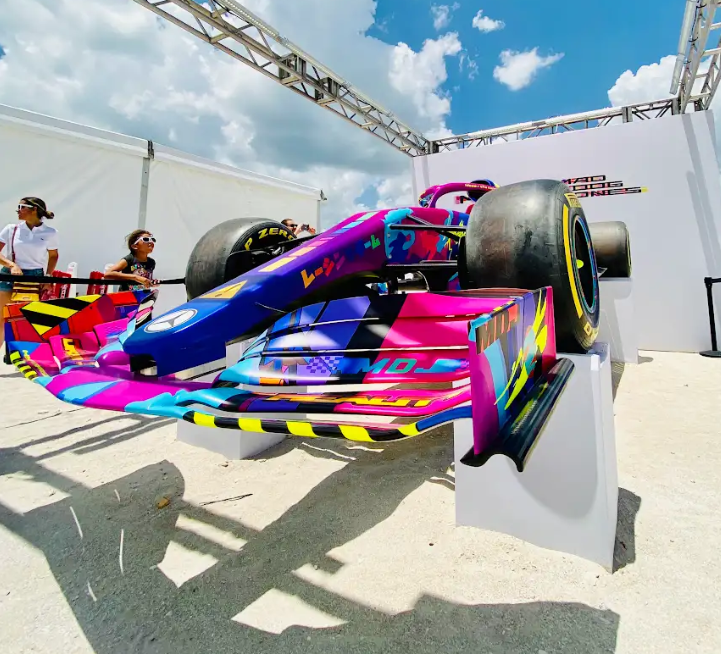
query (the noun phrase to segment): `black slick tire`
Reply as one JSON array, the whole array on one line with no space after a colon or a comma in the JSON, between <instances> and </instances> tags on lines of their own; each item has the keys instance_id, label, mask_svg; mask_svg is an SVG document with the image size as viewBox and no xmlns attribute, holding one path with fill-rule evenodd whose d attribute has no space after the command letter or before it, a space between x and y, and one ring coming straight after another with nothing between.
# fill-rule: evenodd
<instances>
[{"instance_id":1,"label":"black slick tire","mask_svg":"<svg viewBox=\"0 0 721 654\"><path fill-rule=\"evenodd\" d=\"M624 278L630 278L632 270L631 255L629 233L626 224L620 221L608 221L606 222L589 223L589 229L599 270L604 270L603 277Z\"/></svg>"},{"instance_id":2,"label":"black slick tire","mask_svg":"<svg viewBox=\"0 0 721 654\"><path fill-rule=\"evenodd\" d=\"M260 218L239 218L226 221L215 226L203 235L191 252L186 269L185 283L188 299L193 299L252 269L252 265L243 270L243 261L252 261L249 256L246 260L235 256L231 260L231 255L243 250L248 251L260 248L271 247L295 238L291 231L276 221Z\"/></svg>"},{"instance_id":3,"label":"black slick tire","mask_svg":"<svg viewBox=\"0 0 721 654\"><path fill-rule=\"evenodd\" d=\"M503 186L485 195L476 203L469 218L464 255L458 265L465 268L458 276L468 288L485 288L500 287L532 290L549 285L553 292L556 344L558 352L578 353L587 351L594 343L598 333L600 310L598 271L589 229L580 201L564 183L554 180L531 180Z\"/></svg>"}]
</instances>

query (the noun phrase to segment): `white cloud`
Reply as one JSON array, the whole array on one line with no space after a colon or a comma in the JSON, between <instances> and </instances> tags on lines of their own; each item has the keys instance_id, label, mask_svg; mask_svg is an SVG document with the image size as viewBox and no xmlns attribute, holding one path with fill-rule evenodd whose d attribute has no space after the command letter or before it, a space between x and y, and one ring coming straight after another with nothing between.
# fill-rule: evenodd
<instances>
[{"instance_id":1,"label":"white cloud","mask_svg":"<svg viewBox=\"0 0 721 654\"><path fill-rule=\"evenodd\" d=\"M608 96L612 106L621 106L664 99L672 96L669 91L676 58L673 54L664 57L657 63L641 66L636 73L627 70L619 76L612 88L608 90Z\"/></svg>"},{"instance_id":2,"label":"white cloud","mask_svg":"<svg viewBox=\"0 0 721 654\"><path fill-rule=\"evenodd\" d=\"M433 17L433 23L434 29L438 30L438 31L448 26L450 22L451 14L461 7L456 1L452 6L444 5L431 5L431 13Z\"/></svg>"},{"instance_id":3,"label":"white cloud","mask_svg":"<svg viewBox=\"0 0 721 654\"><path fill-rule=\"evenodd\" d=\"M668 55L661 58L659 62L640 66L634 74L630 69L622 73L608 92L608 96L612 106L622 106L666 99L674 96L669 91L676 59L676 55ZM697 78L694 84L693 95L700 92L704 82L703 78ZM705 62L699 66L698 75L704 74L708 69L709 63ZM713 111L718 107L715 97L711 107Z\"/></svg>"},{"instance_id":4,"label":"white cloud","mask_svg":"<svg viewBox=\"0 0 721 654\"><path fill-rule=\"evenodd\" d=\"M406 43L400 43L392 50L389 77L393 88L413 101L419 115L431 121L436 125L436 129L444 127L443 118L450 113L450 99L435 90L448 79L444 57L456 55L461 52L462 46L456 33L449 33L436 40L426 40L420 52L414 52Z\"/></svg>"},{"instance_id":5,"label":"white cloud","mask_svg":"<svg viewBox=\"0 0 721 654\"><path fill-rule=\"evenodd\" d=\"M495 79L513 91L517 91L529 85L541 69L551 66L563 57L563 53L543 57L538 55L538 47L522 52L505 50L500 53L501 65L495 67L493 73Z\"/></svg>"},{"instance_id":6,"label":"white cloud","mask_svg":"<svg viewBox=\"0 0 721 654\"><path fill-rule=\"evenodd\" d=\"M675 55L668 55L661 58L659 62L640 66L635 73L628 69L622 73L607 93L612 106L624 106L667 99L674 96L670 92L670 86L676 59ZM715 113L719 130L721 130L719 122L721 106L721 101L717 95L711 103L711 110ZM694 85L693 93L699 93L703 84L703 78L697 78ZM699 74L705 73L708 69L708 62L699 67Z\"/></svg>"},{"instance_id":7,"label":"white cloud","mask_svg":"<svg viewBox=\"0 0 721 654\"><path fill-rule=\"evenodd\" d=\"M486 33L487 33L505 28L505 23L500 20L495 20L483 15L483 10L479 10L473 19L472 25L480 31Z\"/></svg>"},{"instance_id":8,"label":"white cloud","mask_svg":"<svg viewBox=\"0 0 721 654\"><path fill-rule=\"evenodd\" d=\"M154 140L195 154L323 188L329 199L323 212L326 225L350 215L358 206L356 201L366 189L400 188L410 177L409 158L329 112L300 97L128 0L79 3L75 0L0 0L0 43L7 54L0 61L0 102L74 121ZM394 46L364 35L375 19L376 0L245 0L244 4L293 41L413 127L429 135L448 134L446 124L451 108L450 99L440 88L447 79L446 60L459 54L462 46L455 33L428 40L418 53L402 42Z\"/></svg>"},{"instance_id":9,"label":"white cloud","mask_svg":"<svg viewBox=\"0 0 721 654\"><path fill-rule=\"evenodd\" d=\"M478 70L478 66L477 62L465 53L461 53L459 57L459 69L462 73L465 67L468 71L467 73L468 79L473 80L477 76Z\"/></svg>"},{"instance_id":10,"label":"white cloud","mask_svg":"<svg viewBox=\"0 0 721 654\"><path fill-rule=\"evenodd\" d=\"M380 183L376 188L379 199L378 206L401 206L411 204L416 200L412 197L412 184L410 178L400 177L389 178Z\"/></svg>"}]
</instances>

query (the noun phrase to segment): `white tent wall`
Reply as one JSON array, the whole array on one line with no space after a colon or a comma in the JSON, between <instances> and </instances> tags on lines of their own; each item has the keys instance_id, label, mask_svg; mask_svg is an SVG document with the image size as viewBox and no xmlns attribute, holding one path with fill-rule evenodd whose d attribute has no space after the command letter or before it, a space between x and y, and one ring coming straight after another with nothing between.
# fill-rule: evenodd
<instances>
[{"instance_id":1,"label":"white tent wall","mask_svg":"<svg viewBox=\"0 0 721 654\"><path fill-rule=\"evenodd\" d=\"M0 222L2 226L17 221L17 204L24 195L41 197L56 215L51 224L59 230L59 269L66 269L69 263L77 261L79 274L86 275L92 270L102 270L104 263L118 259L123 247L123 237L135 227L138 217L143 155L147 154L147 141L85 127L12 108L0 107Z\"/></svg>"},{"instance_id":2,"label":"white tent wall","mask_svg":"<svg viewBox=\"0 0 721 654\"><path fill-rule=\"evenodd\" d=\"M320 197L319 190L233 168L188 155L164 146L154 145L154 155L150 165L146 218L146 226L158 239L154 256L157 261L157 277L161 279L181 278L185 276L186 265L192 249L205 232L223 221L234 218L255 217L279 220L292 217L298 224L308 224L317 228ZM157 305L159 312L166 311L185 301L184 286L162 286Z\"/></svg>"},{"instance_id":3,"label":"white tent wall","mask_svg":"<svg viewBox=\"0 0 721 654\"><path fill-rule=\"evenodd\" d=\"M709 322L703 277L721 275L721 183L716 155L714 126L711 112L705 111L546 136L434 154L413 160L414 190L416 197L429 186L446 182L488 178L501 185L534 178L566 179L605 175L608 182L622 181L624 187L644 187L645 192L599 197L581 197L588 222L622 220L629 228L632 254L635 314L639 349L667 351L700 351L710 348Z\"/></svg>"},{"instance_id":4,"label":"white tent wall","mask_svg":"<svg viewBox=\"0 0 721 654\"><path fill-rule=\"evenodd\" d=\"M128 252L125 241L128 234L138 227L150 229L158 239L155 256L158 266L156 276L161 279L183 278L188 257L197 240L209 229L220 222L235 217L293 218L299 223L319 227L320 190L234 168L141 139L92 128L0 104L0 227L17 220L16 208L19 200L25 195L41 197L57 217L52 223L60 233L59 268L65 270L70 262L77 262L79 276L86 276L93 270L103 271L105 265L118 260ZM164 311L185 301L184 286L162 286L157 310Z\"/></svg>"}]
</instances>

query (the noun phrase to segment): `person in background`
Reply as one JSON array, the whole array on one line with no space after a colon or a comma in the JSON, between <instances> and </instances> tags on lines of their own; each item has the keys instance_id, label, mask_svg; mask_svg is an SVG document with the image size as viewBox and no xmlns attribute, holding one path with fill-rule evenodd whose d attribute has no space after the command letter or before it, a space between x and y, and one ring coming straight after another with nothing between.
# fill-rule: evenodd
<instances>
[{"instance_id":1,"label":"person in background","mask_svg":"<svg viewBox=\"0 0 721 654\"><path fill-rule=\"evenodd\" d=\"M303 232L307 232L311 234L311 235L316 234L316 229L308 225L304 225L298 226L296 222L291 219L285 219L280 223L290 230L293 234L297 236Z\"/></svg>"},{"instance_id":2,"label":"person in background","mask_svg":"<svg viewBox=\"0 0 721 654\"><path fill-rule=\"evenodd\" d=\"M24 197L18 205L17 212L19 221L7 225L0 232L0 273L7 274L41 277L45 275L51 275L57 265L58 257L58 233L56 229L46 224L45 220L54 219L54 213L47 210L46 202L36 197ZM4 324L3 309L12 297L13 281L0 281L0 347L4 341Z\"/></svg>"},{"instance_id":3,"label":"person in background","mask_svg":"<svg viewBox=\"0 0 721 654\"><path fill-rule=\"evenodd\" d=\"M121 280L119 291L138 290L146 288L154 284L153 275L156 265L155 260L149 256L154 250L156 239L148 230L139 229L132 232L127 239L127 246L130 252L105 272L105 278Z\"/></svg>"}]
</instances>

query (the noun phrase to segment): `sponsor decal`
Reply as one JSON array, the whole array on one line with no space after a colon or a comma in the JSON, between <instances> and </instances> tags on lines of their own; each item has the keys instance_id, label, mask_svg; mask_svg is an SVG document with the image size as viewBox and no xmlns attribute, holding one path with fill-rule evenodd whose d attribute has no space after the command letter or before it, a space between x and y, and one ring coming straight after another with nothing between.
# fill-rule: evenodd
<instances>
[{"instance_id":1,"label":"sponsor decal","mask_svg":"<svg viewBox=\"0 0 721 654\"><path fill-rule=\"evenodd\" d=\"M253 237L250 237L245 243L243 247L246 250L250 250L255 238L259 241L269 236L279 236L289 240L293 240L293 235L282 227L275 227L273 228L263 228L258 234Z\"/></svg>"},{"instance_id":2,"label":"sponsor decal","mask_svg":"<svg viewBox=\"0 0 721 654\"><path fill-rule=\"evenodd\" d=\"M197 311L193 309L184 309L160 317L146 326L144 331L151 333L163 332L174 328L186 323L194 317L197 313Z\"/></svg>"},{"instance_id":3,"label":"sponsor decal","mask_svg":"<svg viewBox=\"0 0 721 654\"><path fill-rule=\"evenodd\" d=\"M598 197L604 197L614 195L619 195L643 193L648 191L647 187L633 186L625 186L624 181L620 180L608 181L606 174L574 178L570 178L562 180L571 190L577 198Z\"/></svg>"},{"instance_id":4,"label":"sponsor decal","mask_svg":"<svg viewBox=\"0 0 721 654\"><path fill-rule=\"evenodd\" d=\"M234 297L242 288L246 284L246 280L233 284L224 286L200 296L201 298L210 299L217 299L228 300Z\"/></svg>"}]
</instances>

